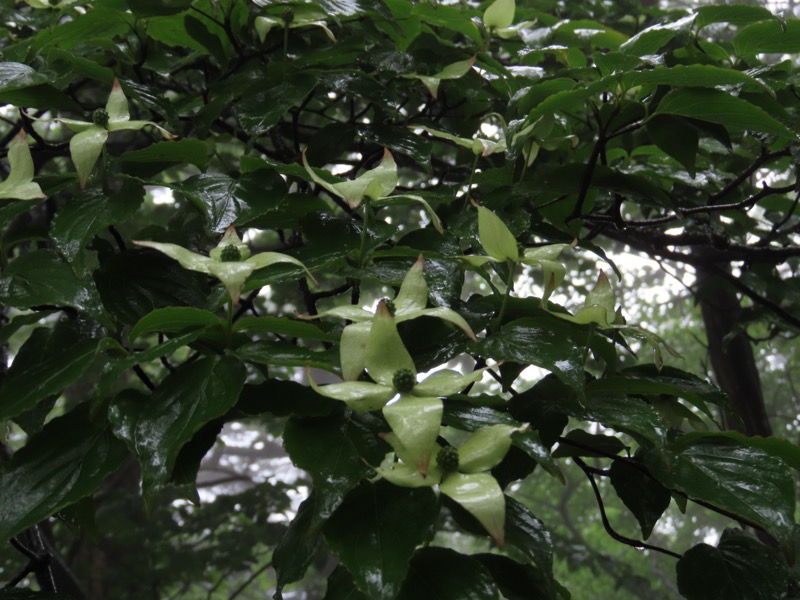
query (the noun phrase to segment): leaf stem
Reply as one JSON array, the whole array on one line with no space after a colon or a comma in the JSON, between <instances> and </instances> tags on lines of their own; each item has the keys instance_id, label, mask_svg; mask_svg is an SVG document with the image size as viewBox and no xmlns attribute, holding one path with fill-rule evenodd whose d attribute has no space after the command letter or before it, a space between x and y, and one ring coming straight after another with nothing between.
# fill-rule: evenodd
<instances>
[{"instance_id":1,"label":"leaf stem","mask_svg":"<svg viewBox=\"0 0 800 600\"><path fill-rule=\"evenodd\" d=\"M514 275L517 264L511 261L506 261L509 266L509 272L506 281L506 288L499 312L493 323L492 329L498 329L502 323L512 288L513 290L514 279Z\"/></svg>"},{"instance_id":2,"label":"leaf stem","mask_svg":"<svg viewBox=\"0 0 800 600\"><path fill-rule=\"evenodd\" d=\"M364 206L364 213L362 226L361 239L359 254L359 267L365 266L366 262L368 233L368 229L370 224L371 208L369 199L365 198L363 206Z\"/></svg>"}]
</instances>

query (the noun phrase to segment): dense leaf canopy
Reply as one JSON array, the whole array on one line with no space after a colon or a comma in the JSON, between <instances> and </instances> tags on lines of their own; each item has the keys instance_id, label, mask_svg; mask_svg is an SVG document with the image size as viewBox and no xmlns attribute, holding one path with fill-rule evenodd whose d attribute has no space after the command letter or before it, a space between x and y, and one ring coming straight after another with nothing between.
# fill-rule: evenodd
<instances>
[{"instance_id":1,"label":"dense leaf canopy","mask_svg":"<svg viewBox=\"0 0 800 600\"><path fill-rule=\"evenodd\" d=\"M570 578L555 575L554 552L562 540L524 491L572 489L580 475L607 536L627 551L663 556L670 587L686 598L798 598L796 478L800 448L771 434L747 333L786 339L800 331L800 215L797 188L800 25L754 5L727 5L671 10L636 3L533 0L443 3L402 0L28 0L0 8L0 146L6 159L0 191L0 415L8 429L0 475L0 537L27 566L7 577L9 590L32 573L43 598L142 598L240 596L262 575L277 598L310 573L327 578L326 593L307 583L309 597L389 599L570 598ZM611 260L624 247L694 273L717 387L676 360L669 339L633 321L618 287L628 265ZM197 508L198 472L227 427L244 422L279 440L307 486L302 492L274 478ZM661 535L687 507L699 506L727 530L717 539L665 548ZM659 584L634 582L624 570L616 579L624 592L657 598ZM755 392L742 394L736 377L747 377ZM222 585L231 573L246 573L233 588Z\"/></svg>"}]
</instances>

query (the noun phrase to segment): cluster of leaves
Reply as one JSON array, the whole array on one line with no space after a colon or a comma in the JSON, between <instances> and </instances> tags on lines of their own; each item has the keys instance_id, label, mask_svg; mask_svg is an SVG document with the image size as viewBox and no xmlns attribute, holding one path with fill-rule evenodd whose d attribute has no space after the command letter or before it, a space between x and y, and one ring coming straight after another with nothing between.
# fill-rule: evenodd
<instances>
[{"instance_id":1,"label":"cluster of leaves","mask_svg":"<svg viewBox=\"0 0 800 600\"><path fill-rule=\"evenodd\" d=\"M597 492L597 477L604 477L641 527L641 540L607 532L622 543L675 557L678 588L685 598L798 596L794 469L800 468L800 449L778 438L753 438L718 430L715 419L726 398L703 379L661 363L662 339L625 321L605 273L574 314L551 299L566 276L565 254L605 252L593 240L600 234L659 255L723 272L728 260L752 259L753 271L738 284L780 327L795 327L796 282L776 288L778 262L794 269L798 216L794 184L752 186L749 177L764 168L793 173L798 137L794 63L759 59L759 55L800 51L800 28L760 8L734 5L668 12L620 3L488 2L479 7L380 0L269 3L245 0L88 0L51 4L31 0L2 19L0 99L6 107L8 174L0 188L2 343L15 354L0 383L0 416L27 435L0 471L0 539L10 539L55 514L75 514L89 528L85 498L102 495L104 480L137 459L149 509L168 486L195 500L199 464L226 422L253 417L282 423L285 451L313 480L313 489L273 551L278 598L327 547L341 565L329 577L326 598L438 598L569 598L553 574L553 543L545 524L511 493L515 482L541 477L559 486L565 469L577 469ZM645 542L672 501L682 510L691 501L749 528L727 530L716 544L664 550ZM469 555L430 543L445 520L463 531L495 540L493 551ZM343 377L344 382L306 387L288 376L312 367ZM266 309L265 289L279 290L303 318ZM540 292L512 293L523 267L534 267ZM642 343L654 363L628 366L631 342ZM497 379L497 393L463 393L486 374ZM547 373L525 392L516 390L530 365ZM157 207L148 196L154 187L171 192L174 202ZM469 374L442 368L457 358L476 367ZM386 295L374 313L362 308ZM596 510L607 521L600 492Z\"/></svg>"}]
</instances>

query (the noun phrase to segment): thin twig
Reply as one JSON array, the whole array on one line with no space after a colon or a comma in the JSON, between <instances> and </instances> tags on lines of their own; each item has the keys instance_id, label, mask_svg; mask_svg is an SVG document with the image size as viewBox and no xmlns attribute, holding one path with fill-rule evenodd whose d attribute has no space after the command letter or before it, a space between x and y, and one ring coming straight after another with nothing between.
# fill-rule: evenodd
<instances>
[{"instance_id":1,"label":"thin twig","mask_svg":"<svg viewBox=\"0 0 800 600\"><path fill-rule=\"evenodd\" d=\"M605 530L612 538L622 543L638 549L646 549L665 554L679 559L682 558L681 554L631 538L625 536L614 530L610 523L606 513L603 500L600 491L594 478L594 471L583 461L577 457L573 457L573 461L581 468L587 477L592 487L601 515L602 522Z\"/></svg>"}]
</instances>

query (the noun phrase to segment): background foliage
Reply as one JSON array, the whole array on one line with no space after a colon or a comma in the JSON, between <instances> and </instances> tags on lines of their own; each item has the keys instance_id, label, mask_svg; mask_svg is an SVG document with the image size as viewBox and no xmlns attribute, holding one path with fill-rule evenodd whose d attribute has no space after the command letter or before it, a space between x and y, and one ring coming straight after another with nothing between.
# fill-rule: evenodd
<instances>
[{"instance_id":1,"label":"background foliage","mask_svg":"<svg viewBox=\"0 0 800 600\"><path fill-rule=\"evenodd\" d=\"M12 598L306 597L311 598L798 598L796 495L798 397L793 383L800 326L797 85L800 26L754 4L672 9L632 2L513 1L437 4L404 0L320 0L311 3L234 0L29 0L0 6L0 145L6 158L0 192L1 418L6 421L0 480L3 593ZM632 283L637 264L609 259L624 250L644 253L681 277L695 303L653 300L663 289L659 272ZM489 455L474 472L438 473L438 446L456 445L464 462L471 433ZM398 365L421 375L396 404L359 404L362 393L395 395ZM452 488L459 481L479 482L490 499L477 501ZM413 393L427 410L396 417ZM360 380L338 388L327 385L353 370ZM424 380L423 374L445 365L460 372ZM233 245L241 260L219 261Z\"/></svg>"}]
</instances>

